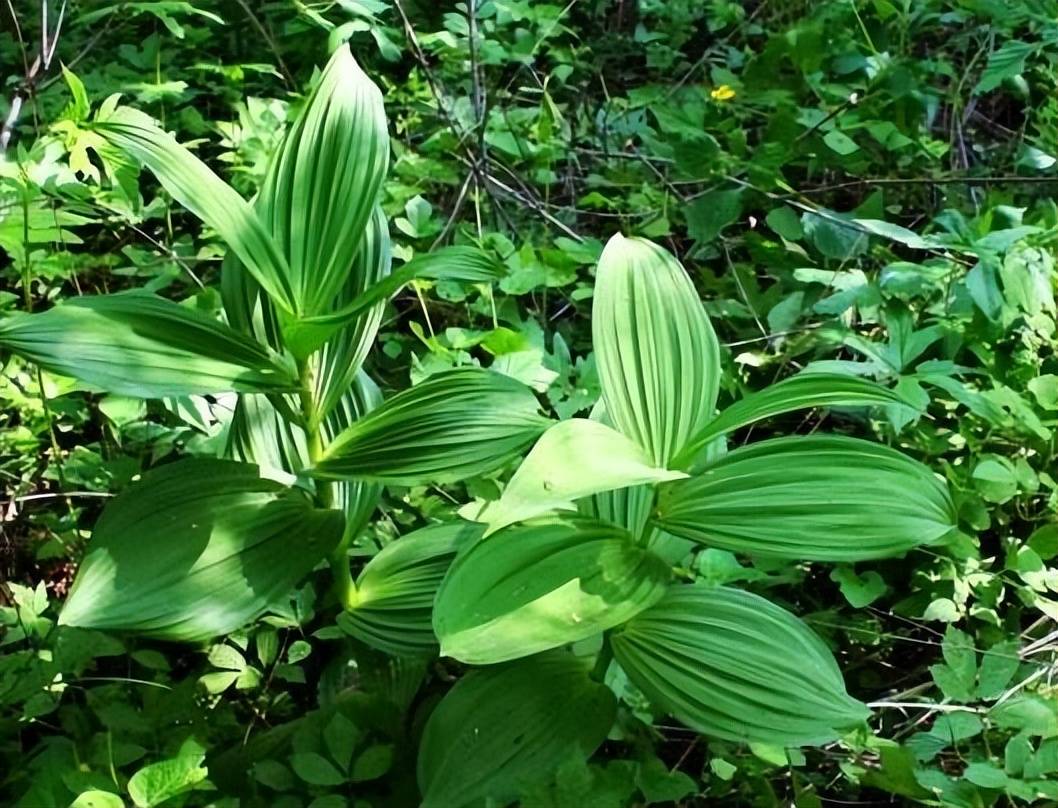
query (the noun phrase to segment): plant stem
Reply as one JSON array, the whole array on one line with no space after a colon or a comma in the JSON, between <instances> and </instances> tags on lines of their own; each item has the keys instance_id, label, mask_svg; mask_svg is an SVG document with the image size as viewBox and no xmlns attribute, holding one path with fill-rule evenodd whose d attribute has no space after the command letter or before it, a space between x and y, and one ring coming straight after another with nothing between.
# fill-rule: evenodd
<instances>
[{"instance_id":1,"label":"plant stem","mask_svg":"<svg viewBox=\"0 0 1058 808\"><path fill-rule=\"evenodd\" d=\"M609 632L603 635L603 643L598 654L595 665L590 675L591 679L600 683L604 683L606 674L613 659L613 653L610 641Z\"/></svg>"},{"instance_id":2,"label":"plant stem","mask_svg":"<svg viewBox=\"0 0 1058 808\"><path fill-rule=\"evenodd\" d=\"M298 369L300 385L299 395L310 464L314 465L322 458L324 450L321 426L316 410L314 397L312 372L307 360L298 362ZM350 609L356 605L358 598L357 588L352 576L349 564L348 549L352 536L347 529L338 544L330 555L328 560L332 575L334 591L339 604L344 609ZM334 494L332 484L318 479L315 483L316 490L315 501L322 508L334 508Z\"/></svg>"}]
</instances>

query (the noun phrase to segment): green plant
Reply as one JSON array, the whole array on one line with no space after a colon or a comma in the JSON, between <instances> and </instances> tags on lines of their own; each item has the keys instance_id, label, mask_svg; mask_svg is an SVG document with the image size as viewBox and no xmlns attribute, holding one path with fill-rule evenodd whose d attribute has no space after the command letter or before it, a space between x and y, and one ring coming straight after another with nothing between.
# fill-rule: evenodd
<instances>
[{"instance_id":1,"label":"green plant","mask_svg":"<svg viewBox=\"0 0 1058 808\"><path fill-rule=\"evenodd\" d=\"M454 369L386 400L360 367L374 339L386 298L414 277L443 277L488 283L499 273L486 255L471 247L450 247L417 257L392 272L388 228L376 202L388 161L389 146L381 94L352 59L347 47L338 48L276 155L252 206L142 113L107 100L86 128L96 149L119 149L146 164L170 193L221 235L230 248L222 279L226 324L171 301L141 292L82 297L41 313L12 313L0 320L0 345L47 370L77 378L95 389L150 399L238 391L226 459L192 458L150 470L104 509L59 620L60 624L127 631L164 639L195 642L236 630L274 605L323 559L329 558L338 605L348 608L359 599L350 571L349 547L373 511L383 482L410 484L490 471L517 456L547 425L530 390L510 377L475 368Z\"/></svg>"},{"instance_id":2,"label":"green plant","mask_svg":"<svg viewBox=\"0 0 1058 808\"><path fill-rule=\"evenodd\" d=\"M513 697L519 664L537 665L533 656L605 634L594 673L600 681L614 662L660 711L673 714L698 731L732 741L791 746L829 742L864 721L870 711L847 694L837 665L825 644L794 616L756 594L729 588L673 582L671 568L692 541L760 557L845 562L901 554L919 545L940 543L955 528L955 511L945 484L922 465L885 446L843 436L788 437L768 440L727 451L725 436L736 429L784 412L815 406L904 405L900 396L871 382L825 374L801 374L743 399L714 415L720 368L714 332L688 276L672 255L647 241L614 236L598 265L592 325L603 396L591 419L564 420L545 432L496 500L468 513L486 526L460 549L438 588L432 619L442 654L487 668L452 691L451 700L464 699L477 682L476 712L462 716L444 701L426 727L418 772L428 805L462 804L489 793L505 799L544 757L556 764L567 742L589 754L604 736L584 736L588 726L576 722L566 738L549 737L546 750L526 740L487 781L452 798L456 784L481 779L473 762L453 762L442 739L471 732L474 746L458 757L473 760L472 749L502 747L505 722L484 717ZM539 672L526 675L519 688L567 692ZM589 687L589 669L580 666L581 687ZM406 628L395 623L391 642Z\"/></svg>"}]
</instances>

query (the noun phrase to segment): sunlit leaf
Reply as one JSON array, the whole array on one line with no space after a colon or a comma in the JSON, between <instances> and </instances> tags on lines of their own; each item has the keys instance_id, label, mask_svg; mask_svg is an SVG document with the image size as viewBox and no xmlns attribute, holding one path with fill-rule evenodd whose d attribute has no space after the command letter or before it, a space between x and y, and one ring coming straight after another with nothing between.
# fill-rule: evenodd
<instances>
[{"instance_id":1,"label":"sunlit leaf","mask_svg":"<svg viewBox=\"0 0 1058 808\"><path fill-rule=\"evenodd\" d=\"M120 107L107 117L94 123L92 128L114 146L128 153L152 171L165 190L178 202L214 229L234 252L276 305L291 313L297 309L288 266L278 246L252 207L202 162L144 113L128 107Z\"/></svg>"},{"instance_id":2,"label":"sunlit leaf","mask_svg":"<svg viewBox=\"0 0 1058 808\"><path fill-rule=\"evenodd\" d=\"M696 455L718 437L752 423L784 413L807 408L827 406L859 406L907 404L899 394L873 382L847 375L823 373L801 373L746 396L725 409L692 438L674 461L675 466L693 461Z\"/></svg>"},{"instance_id":3,"label":"sunlit leaf","mask_svg":"<svg viewBox=\"0 0 1058 808\"><path fill-rule=\"evenodd\" d=\"M347 44L335 50L302 110L285 137L260 192L257 211L287 261L293 293L300 313L310 315L328 310L347 283L388 167L389 143L382 94L355 61Z\"/></svg>"},{"instance_id":4,"label":"sunlit leaf","mask_svg":"<svg viewBox=\"0 0 1058 808\"><path fill-rule=\"evenodd\" d=\"M611 640L615 658L631 680L654 704L699 731L725 740L791 746L826 743L864 720L870 711L847 694L840 670L824 643L793 615L757 595L733 589L695 585L672 586L662 600L613 633Z\"/></svg>"},{"instance_id":5,"label":"sunlit leaf","mask_svg":"<svg viewBox=\"0 0 1058 808\"><path fill-rule=\"evenodd\" d=\"M691 280L677 260L665 250L645 240L615 235L608 243L598 264L592 315L592 332L596 359L608 418L617 429L646 449L656 465L664 467L713 415L721 373L717 340Z\"/></svg>"},{"instance_id":6,"label":"sunlit leaf","mask_svg":"<svg viewBox=\"0 0 1058 808\"><path fill-rule=\"evenodd\" d=\"M385 403L338 434L311 472L313 476L326 479L358 479L390 484L415 484L454 481L489 472L518 456L546 427L550 422L538 413L537 401L528 387L508 377L473 367L439 373L411 388L388 399Z\"/></svg>"},{"instance_id":7,"label":"sunlit leaf","mask_svg":"<svg viewBox=\"0 0 1058 808\"><path fill-rule=\"evenodd\" d=\"M107 505L100 517L59 622L66 625L132 632L173 641L198 641L235 630L277 603L336 545L343 525L339 512L314 510L305 496L261 477L256 466L230 461L199 458L185 460L153 470Z\"/></svg>"},{"instance_id":8,"label":"sunlit leaf","mask_svg":"<svg viewBox=\"0 0 1058 808\"><path fill-rule=\"evenodd\" d=\"M504 276L505 268L483 251L468 246L450 246L417 256L372 285L366 287L357 296L330 312L306 317L288 326L286 333L288 340L310 344L329 332L356 319L377 305L383 303L410 281L417 279L449 280L470 283L490 283Z\"/></svg>"},{"instance_id":9,"label":"sunlit leaf","mask_svg":"<svg viewBox=\"0 0 1058 808\"><path fill-rule=\"evenodd\" d=\"M576 508L573 501L603 491L682 478L685 474L656 467L644 450L620 433L604 424L589 419L571 419L552 426L543 434L506 486L500 499L487 505L475 519L488 525L487 535L516 522L554 510L572 510Z\"/></svg>"},{"instance_id":10,"label":"sunlit leaf","mask_svg":"<svg viewBox=\"0 0 1058 808\"><path fill-rule=\"evenodd\" d=\"M832 436L778 438L757 443L730 452L690 479L665 484L659 495L657 524L672 534L723 549L755 555L791 559L847 562L902 554L917 545L935 543L955 527L955 510L947 488L927 467L886 446L854 438Z\"/></svg>"},{"instance_id":11,"label":"sunlit leaf","mask_svg":"<svg viewBox=\"0 0 1058 808\"><path fill-rule=\"evenodd\" d=\"M153 398L232 391L252 393L291 390L298 384L292 364L250 338L195 310L143 292L75 298L37 314L13 313L0 318L0 346L52 372L70 376L105 391L138 397Z\"/></svg>"},{"instance_id":12,"label":"sunlit leaf","mask_svg":"<svg viewBox=\"0 0 1058 808\"><path fill-rule=\"evenodd\" d=\"M622 529L580 517L540 519L512 527L465 548L456 559L438 592L433 623L444 654L472 664L490 664L520 657L590 637L629 619L662 597L671 575L667 564L635 543Z\"/></svg>"}]
</instances>

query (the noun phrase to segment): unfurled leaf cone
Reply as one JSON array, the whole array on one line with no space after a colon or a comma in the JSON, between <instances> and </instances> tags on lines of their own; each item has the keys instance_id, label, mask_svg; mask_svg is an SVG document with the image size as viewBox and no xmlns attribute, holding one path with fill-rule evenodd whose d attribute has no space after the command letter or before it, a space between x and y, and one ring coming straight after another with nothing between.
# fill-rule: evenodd
<instances>
[{"instance_id":1,"label":"unfurled leaf cone","mask_svg":"<svg viewBox=\"0 0 1058 808\"><path fill-rule=\"evenodd\" d=\"M826 743L865 720L869 713L865 706L848 695L839 669L826 645L797 618L764 598L734 589L696 585L673 586L663 599L612 634L614 657L632 681L656 705L698 731L726 740L792 746Z\"/></svg>"},{"instance_id":2,"label":"unfurled leaf cone","mask_svg":"<svg viewBox=\"0 0 1058 808\"><path fill-rule=\"evenodd\" d=\"M343 521L340 512L315 509L304 495L260 476L257 466L217 459L189 459L153 470L112 501L100 517L60 619L61 624L108 630L128 631L173 641L200 641L235 630L277 603L334 548L340 537Z\"/></svg>"}]
</instances>

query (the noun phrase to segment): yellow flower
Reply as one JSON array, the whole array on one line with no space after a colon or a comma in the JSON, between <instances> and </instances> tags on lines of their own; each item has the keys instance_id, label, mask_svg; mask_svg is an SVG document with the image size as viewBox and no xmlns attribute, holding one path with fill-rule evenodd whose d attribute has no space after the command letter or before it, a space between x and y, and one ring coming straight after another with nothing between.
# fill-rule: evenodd
<instances>
[{"instance_id":1,"label":"yellow flower","mask_svg":"<svg viewBox=\"0 0 1058 808\"><path fill-rule=\"evenodd\" d=\"M715 101L720 102L725 102L732 99L737 95L734 89L728 85L722 84L710 91L711 98Z\"/></svg>"}]
</instances>

